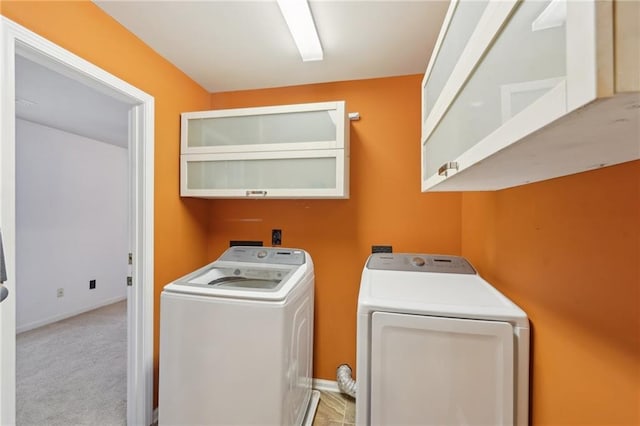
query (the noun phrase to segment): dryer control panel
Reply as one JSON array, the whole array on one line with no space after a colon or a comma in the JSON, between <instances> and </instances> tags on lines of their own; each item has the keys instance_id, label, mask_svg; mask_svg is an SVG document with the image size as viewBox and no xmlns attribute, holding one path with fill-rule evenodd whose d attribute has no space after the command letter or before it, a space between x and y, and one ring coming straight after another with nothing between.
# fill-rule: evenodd
<instances>
[{"instance_id":1,"label":"dryer control panel","mask_svg":"<svg viewBox=\"0 0 640 426\"><path fill-rule=\"evenodd\" d=\"M301 265L305 263L305 251L298 249L276 248L268 247L234 246L225 251L218 260L223 261L246 262L291 265Z\"/></svg>"},{"instance_id":2,"label":"dryer control panel","mask_svg":"<svg viewBox=\"0 0 640 426\"><path fill-rule=\"evenodd\" d=\"M413 254L399 253L395 254L387 253L375 253L370 256L365 267L372 270L384 270L401 271L446 273L463 274L476 274L475 270L465 258L457 256L424 254Z\"/></svg>"}]
</instances>

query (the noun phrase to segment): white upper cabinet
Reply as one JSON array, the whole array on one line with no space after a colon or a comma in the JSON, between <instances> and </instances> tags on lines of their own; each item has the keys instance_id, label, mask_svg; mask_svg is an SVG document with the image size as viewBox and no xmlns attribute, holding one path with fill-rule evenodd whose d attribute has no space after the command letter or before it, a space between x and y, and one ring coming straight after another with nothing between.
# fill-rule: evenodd
<instances>
[{"instance_id":1,"label":"white upper cabinet","mask_svg":"<svg viewBox=\"0 0 640 426\"><path fill-rule=\"evenodd\" d=\"M181 196L211 198L349 198L349 123L345 110L345 101L182 113L181 122Z\"/></svg>"},{"instance_id":2,"label":"white upper cabinet","mask_svg":"<svg viewBox=\"0 0 640 426\"><path fill-rule=\"evenodd\" d=\"M640 2L619 2L586 0L518 1L513 0L479 1L453 0L423 80L422 104L422 190L450 191L465 190L495 190L570 174L640 158Z\"/></svg>"}]
</instances>

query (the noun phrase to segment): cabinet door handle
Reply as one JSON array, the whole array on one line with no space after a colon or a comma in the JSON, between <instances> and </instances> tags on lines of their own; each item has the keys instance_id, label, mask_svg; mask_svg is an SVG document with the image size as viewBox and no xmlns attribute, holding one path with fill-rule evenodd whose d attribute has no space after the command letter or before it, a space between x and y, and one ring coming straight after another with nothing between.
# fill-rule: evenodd
<instances>
[{"instance_id":1,"label":"cabinet door handle","mask_svg":"<svg viewBox=\"0 0 640 426\"><path fill-rule=\"evenodd\" d=\"M448 171L451 170L458 170L458 163L456 162L448 162L444 164L439 168L438 173L440 176L444 176L447 177L448 175Z\"/></svg>"},{"instance_id":2,"label":"cabinet door handle","mask_svg":"<svg viewBox=\"0 0 640 426\"><path fill-rule=\"evenodd\" d=\"M267 195L267 191L261 190L248 190L246 191L246 195L247 197L254 196L263 196L263 197Z\"/></svg>"}]
</instances>

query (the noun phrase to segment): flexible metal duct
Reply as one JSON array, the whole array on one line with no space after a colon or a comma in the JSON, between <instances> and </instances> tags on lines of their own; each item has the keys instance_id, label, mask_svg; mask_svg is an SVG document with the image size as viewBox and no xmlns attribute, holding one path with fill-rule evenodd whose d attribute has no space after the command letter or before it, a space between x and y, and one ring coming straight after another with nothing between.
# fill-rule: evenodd
<instances>
[{"instance_id":1,"label":"flexible metal duct","mask_svg":"<svg viewBox=\"0 0 640 426\"><path fill-rule=\"evenodd\" d=\"M349 365L345 364L341 364L337 369L337 380L338 386L341 392L346 394L356 399L356 392L357 388L356 381L351 377L352 371Z\"/></svg>"}]
</instances>

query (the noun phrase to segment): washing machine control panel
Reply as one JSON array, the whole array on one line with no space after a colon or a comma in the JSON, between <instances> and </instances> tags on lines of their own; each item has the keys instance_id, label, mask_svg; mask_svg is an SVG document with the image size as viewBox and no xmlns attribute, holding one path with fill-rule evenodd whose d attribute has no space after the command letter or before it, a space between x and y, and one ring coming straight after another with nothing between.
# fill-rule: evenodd
<instances>
[{"instance_id":1,"label":"washing machine control panel","mask_svg":"<svg viewBox=\"0 0 640 426\"><path fill-rule=\"evenodd\" d=\"M374 253L369 258L366 265L368 269L379 270L408 271L416 271L445 273L468 274L476 274L476 272L469 262L462 257L442 255L390 253Z\"/></svg>"},{"instance_id":2,"label":"washing machine control panel","mask_svg":"<svg viewBox=\"0 0 640 426\"><path fill-rule=\"evenodd\" d=\"M292 265L301 265L305 263L305 253L303 250L282 248L262 247L236 246L230 248L223 253L219 260L224 261L247 262Z\"/></svg>"}]
</instances>

